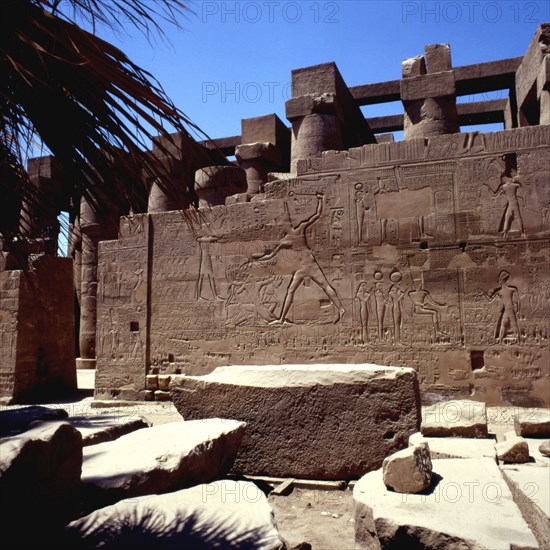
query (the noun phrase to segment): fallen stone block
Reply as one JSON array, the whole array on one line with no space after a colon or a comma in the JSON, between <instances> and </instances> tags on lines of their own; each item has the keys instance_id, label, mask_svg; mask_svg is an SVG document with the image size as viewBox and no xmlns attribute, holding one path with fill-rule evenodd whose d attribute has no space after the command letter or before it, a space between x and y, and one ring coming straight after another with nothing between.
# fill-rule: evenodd
<instances>
[{"instance_id":1,"label":"fallen stone block","mask_svg":"<svg viewBox=\"0 0 550 550\"><path fill-rule=\"evenodd\" d=\"M232 464L244 434L245 424L237 421L218 419L175 422L142 429L123 436L112 442L101 443L84 449L82 476L83 500L88 511L123 499L149 494L167 492L214 480L226 472Z\"/></svg>"},{"instance_id":2,"label":"fallen stone block","mask_svg":"<svg viewBox=\"0 0 550 550\"><path fill-rule=\"evenodd\" d=\"M21 434L0 439L0 492L3 504L0 523L6 543L11 548L37 548L37 540L45 540L74 517L77 509L82 461L82 441L80 433L66 422L52 421L41 423L37 423Z\"/></svg>"},{"instance_id":3,"label":"fallen stone block","mask_svg":"<svg viewBox=\"0 0 550 550\"><path fill-rule=\"evenodd\" d=\"M446 459L433 461L432 487L421 494L402 494L389 491L384 484L382 471L378 470L365 475L356 484L353 493L355 505L355 531L356 549L392 548L421 548L428 550L451 548L474 550L491 549L538 549L538 543L514 501L511 493L494 460L488 459Z\"/></svg>"},{"instance_id":4,"label":"fallen stone block","mask_svg":"<svg viewBox=\"0 0 550 550\"><path fill-rule=\"evenodd\" d=\"M88 446L114 440L122 436L140 429L150 427L151 423L146 418L139 416L125 416L104 414L95 416L76 416L68 418L67 421L81 433L83 445Z\"/></svg>"},{"instance_id":5,"label":"fallen stone block","mask_svg":"<svg viewBox=\"0 0 550 550\"><path fill-rule=\"evenodd\" d=\"M550 457L550 440L546 440L542 442L538 448L539 452L544 456L546 457Z\"/></svg>"},{"instance_id":6,"label":"fallen stone block","mask_svg":"<svg viewBox=\"0 0 550 550\"><path fill-rule=\"evenodd\" d=\"M550 409L518 409L515 414L514 419L514 425L515 431L518 436L530 437L550 437Z\"/></svg>"},{"instance_id":7,"label":"fallen stone block","mask_svg":"<svg viewBox=\"0 0 550 550\"><path fill-rule=\"evenodd\" d=\"M541 439L535 438L522 438L527 442L529 450L529 462L535 461L534 462L539 465L545 466L549 465L548 458L542 454L540 450L541 444ZM503 441L509 441L510 439L514 439L518 437L514 430L503 433Z\"/></svg>"},{"instance_id":8,"label":"fallen stone block","mask_svg":"<svg viewBox=\"0 0 550 550\"><path fill-rule=\"evenodd\" d=\"M550 468L530 465L516 465L514 466L502 466L501 470L519 508L532 529L542 550L550 547Z\"/></svg>"},{"instance_id":9,"label":"fallen stone block","mask_svg":"<svg viewBox=\"0 0 550 550\"><path fill-rule=\"evenodd\" d=\"M453 400L448 402L439 403L426 407L422 408L422 419L421 432L423 436L440 437L461 437L484 438L488 437L486 404L469 400Z\"/></svg>"},{"instance_id":10,"label":"fallen stone block","mask_svg":"<svg viewBox=\"0 0 550 550\"><path fill-rule=\"evenodd\" d=\"M66 546L73 549L86 548L117 548L194 549L203 548L252 549L281 550L285 547L276 527L273 514L266 497L257 486L250 482L222 480L163 495L150 495L120 502L98 510L68 525L66 529Z\"/></svg>"},{"instance_id":11,"label":"fallen stone block","mask_svg":"<svg viewBox=\"0 0 550 550\"><path fill-rule=\"evenodd\" d=\"M59 420L67 418L68 414L66 410L59 408L50 408L42 406L26 406L19 408L0 411L0 437L6 437L16 435L27 430L32 423L36 421Z\"/></svg>"},{"instance_id":12,"label":"fallen stone block","mask_svg":"<svg viewBox=\"0 0 550 550\"><path fill-rule=\"evenodd\" d=\"M384 459L383 466L383 476L384 484L395 491L401 493L418 493L425 490L430 486L432 477L432 465L429 447L425 442L420 444L410 447L397 452Z\"/></svg>"},{"instance_id":13,"label":"fallen stone block","mask_svg":"<svg viewBox=\"0 0 550 550\"><path fill-rule=\"evenodd\" d=\"M500 443L496 444L495 448L497 457L500 460L506 463L525 463L529 461L529 447L527 441L521 437L516 436Z\"/></svg>"},{"instance_id":14,"label":"fallen stone block","mask_svg":"<svg viewBox=\"0 0 550 550\"><path fill-rule=\"evenodd\" d=\"M247 430L234 465L234 471L254 475L318 479L349 479L381 466L383 459L390 454L407 446L408 436L419 428L419 395L416 374L413 369L362 365L279 365L275 366L236 366L219 368L205 376L187 376L171 384L172 401L184 419L222 416L247 422Z\"/></svg>"},{"instance_id":15,"label":"fallen stone block","mask_svg":"<svg viewBox=\"0 0 550 550\"><path fill-rule=\"evenodd\" d=\"M495 458L494 439L460 438L462 437L425 437L419 431L409 437L409 443L410 447L424 442L429 445L430 453L432 459L458 458Z\"/></svg>"}]
</instances>

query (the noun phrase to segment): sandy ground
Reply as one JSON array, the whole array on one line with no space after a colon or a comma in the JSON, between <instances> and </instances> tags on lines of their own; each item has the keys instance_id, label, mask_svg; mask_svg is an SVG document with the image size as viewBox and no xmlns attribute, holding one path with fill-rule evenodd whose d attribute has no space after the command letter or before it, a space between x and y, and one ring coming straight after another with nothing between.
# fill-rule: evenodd
<instances>
[{"instance_id":1,"label":"sandy ground","mask_svg":"<svg viewBox=\"0 0 550 550\"><path fill-rule=\"evenodd\" d=\"M269 495L269 501L274 511L276 521L283 537L293 544L309 542L314 550L352 550L354 545L354 527L352 491L349 487L344 490L315 490L296 488L285 496ZM171 402L142 402L126 406L104 407L92 407L95 370L78 370L79 391L73 398L46 405L64 408L70 416L97 415L144 416L154 425L181 420L181 417ZM497 440L502 440L502 435L513 428L513 407L488 407L489 432L496 436ZM13 407L0 407L1 410Z\"/></svg>"}]
</instances>

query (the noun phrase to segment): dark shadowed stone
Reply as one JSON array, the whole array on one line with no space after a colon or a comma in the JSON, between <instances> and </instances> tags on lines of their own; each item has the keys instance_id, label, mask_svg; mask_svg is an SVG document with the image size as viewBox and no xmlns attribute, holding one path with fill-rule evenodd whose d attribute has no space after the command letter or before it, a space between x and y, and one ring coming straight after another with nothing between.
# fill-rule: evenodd
<instances>
[{"instance_id":1,"label":"dark shadowed stone","mask_svg":"<svg viewBox=\"0 0 550 550\"><path fill-rule=\"evenodd\" d=\"M191 549L248 549L283 550L284 544L278 532L271 509L264 494L252 482L222 480L163 495L150 495L121 502L98 510L68 525L66 533L71 548L120 548Z\"/></svg>"}]
</instances>

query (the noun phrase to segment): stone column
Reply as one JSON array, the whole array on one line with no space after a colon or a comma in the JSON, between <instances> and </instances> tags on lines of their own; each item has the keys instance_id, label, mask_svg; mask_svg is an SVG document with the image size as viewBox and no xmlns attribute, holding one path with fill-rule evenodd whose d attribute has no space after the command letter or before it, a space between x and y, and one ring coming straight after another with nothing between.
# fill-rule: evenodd
<instances>
[{"instance_id":1,"label":"stone column","mask_svg":"<svg viewBox=\"0 0 550 550\"><path fill-rule=\"evenodd\" d=\"M237 193L245 193L247 188L246 173L241 169L236 166L209 166L196 171L195 176L195 188L199 201L199 207L208 207L225 204L226 198Z\"/></svg>"},{"instance_id":2,"label":"stone column","mask_svg":"<svg viewBox=\"0 0 550 550\"><path fill-rule=\"evenodd\" d=\"M332 150L343 150L369 143L376 143L376 139L334 62L292 70L292 99L286 102L286 115L292 124L291 172L296 172L298 161L312 157L320 157L323 151Z\"/></svg>"},{"instance_id":3,"label":"stone column","mask_svg":"<svg viewBox=\"0 0 550 550\"><path fill-rule=\"evenodd\" d=\"M404 139L423 138L452 133L460 132L456 103L456 91L454 71L452 69L450 48L448 44L436 44L425 47L425 57L419 56L405 60L402 64L401 98L404 106Z\"/></svg>"},{"instance_id":4,"label":"stone column","mask_svg":"<svg viewBox=\"0 0 550 550\"><path fill-rule=\"evenodd\" d=\"M57 255L58 238L60 227L57 217L59 213L59 206L61 190L61 181L60 170L54 158L50 156L28 159L27 169L33 187L28 192L32 194L22 205L19 224L19 231L26 239L26 245L29 253L36 254L45 254L53 256Z\"/></svg>"},{"instance_id":5,"label":"stone column","mask_svg":"<svg viewBox=\"0 0 550 550\"><path fill-rule=\"evenodd\" d=\"M342 150L344 146L342 130L342 122L335 94L324 93L317 96L311 95L289 100L286 104L286 116L292 122L291 139L291 172L295 172L299 160L315 157L320 157L323 151L332 150Z\"/></svg>"},{"instance_id":6,"label":"stone column","mask_svg":"<svg viewBox=\"0 0 550 550\"><path fill-rule=\"evenodd\" d=\"M244 144L237 146L235 154L239 167L245 171L247 183L247 193L251 195L263 192L263 187L267 180L268 173L271 172L281 171L281 167L282 161L278 149L271 143L267 142L259 143Z\"/></svg>"},{"instance_id":7,"label":"stone column","mask_svg":"<svg viewBox=\"0 0 550 550\"><path fill-rule=\"evenodd\" d=\"M98 245L100 238L101 228L96 214L86 199L82 197L80 208L81 255L80 286L81 290L80 301L80 318L79 341L80 358L77 359L77 368L85 368L92 369L96 368L96 331L97 309L97 279Z\"/></svg>"},{"instance_id":8,"label":"stone column","mask_svg":"<svg viewBox=\"0 0 550 550\"><path fill-rule=\"evenodd\" d=\"M251 195L263 192L263 186L267 182L268 172L288 172L290 164L290 131L275 114L271 114L241 120L241 145L237 146L235 153L239 167L245 171L248 185L247 194Z\"/></svg>"}]
</instances>

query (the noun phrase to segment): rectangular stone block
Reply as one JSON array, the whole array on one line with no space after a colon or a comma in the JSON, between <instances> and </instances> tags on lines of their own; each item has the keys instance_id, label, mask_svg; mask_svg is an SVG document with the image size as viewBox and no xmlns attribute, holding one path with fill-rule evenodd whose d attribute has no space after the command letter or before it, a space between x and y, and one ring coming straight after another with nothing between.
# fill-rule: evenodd
<instances>
[{"instance_id":1,"label":"rectangular stone block","mask_svg":"<svg viewBox=\"0 0 550 550\"><path fill-rule=\"evenodd\" d=\"M409 101L454 95L456 91L454 71L445 71L440 73L424 75L415 77L406 78L401 81L401 97L402 101Z\"/></svg>"},{"instance_id":2,"label":"rectangular stone block","mask_svg":"<svg viewBox=\"0 0 550 550\"><path fill-rule=\"evenodd\" d=\"M425 46L425 55L428 73L431 74L445 71L449 71L452 69L451 54L451 50L449 44L434 44Z\"/></svg>"},{"instance_id":3,"label":"rectangular stone block","mask_svg":"<svg viewBox=\"0 0 550 550\"><path fill-rule=\"evenodd\" d=\"M355 477L380 466L386 456L407 446L409 435L417 429L419 418L419 398L417 378L413 369L388 367L367 364L357 365L329 365L243 366L222 367L205 376L186 377L171 385L172 399L178 411L186 420L221 416L247 422L247 430L234 465L234 471L247 474L316 479L345 479Z\"/></svg>"},{"instance_id":4,"label":"rectangular stone block","mask_svg":"<svg viewBox=\"0 0 550 550\"><path fill-rule=\"evenodd\" d=\"M279 147L289 147L290 141L290 131L276 114L270 114L269 115L254 117L241 120L241 143L246 144L260 142L268 142Z\"/></svg>"}]
</instances>

